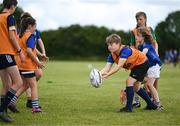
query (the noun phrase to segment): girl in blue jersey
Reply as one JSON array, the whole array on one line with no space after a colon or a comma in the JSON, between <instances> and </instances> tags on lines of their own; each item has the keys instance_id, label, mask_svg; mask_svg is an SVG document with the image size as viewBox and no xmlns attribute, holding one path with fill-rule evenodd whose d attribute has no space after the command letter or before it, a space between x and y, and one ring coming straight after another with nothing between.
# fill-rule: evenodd
<instances>
[{"instance_id":1,"label":"girl in blue jersey","mask_svg":"<svg viewBox=\"0 0 180 126\"><path fill-rule=\"evenodd\" d=\"M154 86L154 84L155 80L160 78L160 69L162 64L159 57L156 52L153 46L150 41L151 37L149 34L149 33L146 27L139 27L137 30L137 34L136 41L139 42L138 49L144 53L145 55L146 53L147 59L148 57L150 63L150 67L147 72L147 79L145 84L148 88L150 91L155 104L160 108L162 109L162 107L160 103L159 96L157 90Z\"/></svg>"}]
</instances>

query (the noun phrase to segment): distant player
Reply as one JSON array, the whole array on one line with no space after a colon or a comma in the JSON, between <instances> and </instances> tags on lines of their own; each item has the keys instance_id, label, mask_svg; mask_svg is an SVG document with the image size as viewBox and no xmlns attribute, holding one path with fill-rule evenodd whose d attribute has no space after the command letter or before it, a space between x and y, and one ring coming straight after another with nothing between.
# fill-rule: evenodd
<instances>
[{"instance_id":1,"label":"distant player","mask_svg":"<svg viewBox=\"0 0 180 126\"><path fill-rule=\"evenodd\" d=\"M124 45L122 45L120 36L119 36L116 34L112 34L106 38L106 42L110 53L107 60L107 64L105 66L101 71L101 72L103 79L104 79L110 76L118 71L123 68L128 69L126 70L131 70L131 72L129 76L126 81L126 85L127 101L126 106L118 111L119 112L132 112L132 105L134 94L134 90L135 88L135 92L139 95L146 101L147 105L146 109L155 109L158 107L154 104L153 104L146 92L141 88L140 87L141 83L143 80L146 74L149 67L149 62L146 56L141 52L137 50ZM117 65L116 64L113 68L113 63L116 63Z\"/></svg>"}]
</instances>

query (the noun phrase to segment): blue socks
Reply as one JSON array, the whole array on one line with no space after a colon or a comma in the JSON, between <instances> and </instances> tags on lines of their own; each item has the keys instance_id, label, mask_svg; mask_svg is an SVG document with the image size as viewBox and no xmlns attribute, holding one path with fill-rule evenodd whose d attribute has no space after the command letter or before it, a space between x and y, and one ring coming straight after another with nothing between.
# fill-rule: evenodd
<instances>
[{"instance_id":1,"label":"blue socks","mask_svg":"<svg viewBox=\"0 0 180 126\"><path fill-rule=\"evenodd\" d=\"M134 87L132 86L128 87L126 87L127 101L126 108L132 111L132 105L134 94Z\"/></svg>"},{"instance_id":2,"label":"blue socks","mask_svg":"<svg viewBox=\"0 0 180 126\"><path fill-rule=\"evenodd\" d=\"M153 106L153 104L149 96L145 91L145 89L144 91L141 87L139 90L139 91L136 92L139 96L145 100L148 106Z\"/></svg>"}]
</instances>

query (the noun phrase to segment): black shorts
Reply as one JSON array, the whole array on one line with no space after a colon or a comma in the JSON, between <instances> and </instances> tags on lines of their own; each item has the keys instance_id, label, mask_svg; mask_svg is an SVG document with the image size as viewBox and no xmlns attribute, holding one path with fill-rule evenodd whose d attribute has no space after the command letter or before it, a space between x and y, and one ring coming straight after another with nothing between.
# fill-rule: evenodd
<instances>
[{"instance_id":1,"label":"black shorts","mask_svg":"<svg viewBox=\"0 0 180 126\"><path fill-rule=\"evenodd\" d=\"M25 78L30 78L35 77L35 71L25 70L19 70L20 74L21 75Z\"/></svg>"},{"instance_id":2,"label":"black shorts","mask_svg":"<svg viewBox=\"0 0 180 126\"><path fill-rule=\"evenodd\" d=\"M131 70L130 76L138 81L142 82L144 79L144 78L146 75L149 68L149 61L148 60L146 61L142 64L135 67Z\"/></svg>"},{"instance_id":3,"label":"black shorts","mask_svg":"<svg viewBox=\"0 0 180 126\"><path fill-rule=\"evenodd\" d=\"M17 65L16 64L14 57L14 55L6 54L0 54L0 70L13 66Z\"/></svg>"}]
</instances>

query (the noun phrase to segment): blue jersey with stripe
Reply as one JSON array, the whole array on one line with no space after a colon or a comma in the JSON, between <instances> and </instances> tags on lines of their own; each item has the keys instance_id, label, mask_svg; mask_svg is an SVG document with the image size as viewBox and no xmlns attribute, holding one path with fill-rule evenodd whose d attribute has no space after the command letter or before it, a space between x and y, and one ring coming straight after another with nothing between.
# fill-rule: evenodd
<instances>
[{"instance_id":1,"label":"blue jersey with stripe","mask_svg":"<svg viewBox=\"0 0 180 126\"><path fill-rule=\"evenodd\" d=\"M158 64L161 66L162 65L161 61L154 48L150 42L144 42L144 44L138 46L138 48L140 51L144 51L142 50L146 48L148 49L148 51L146 55L149 60L150 64L150 67L155 65Z\"/></svg>"}]
</instances>

